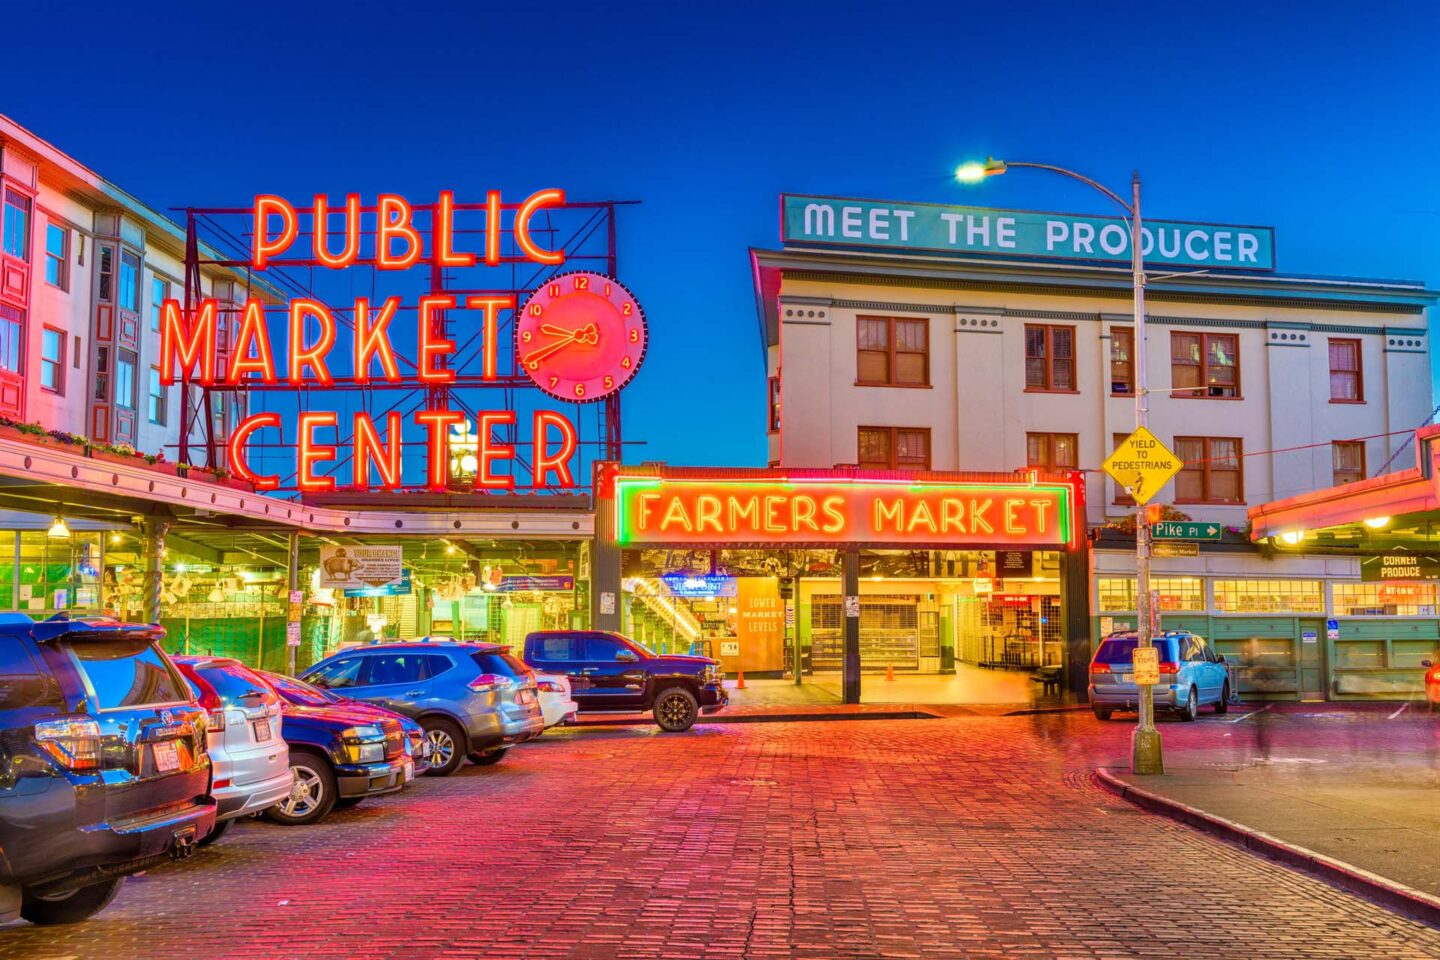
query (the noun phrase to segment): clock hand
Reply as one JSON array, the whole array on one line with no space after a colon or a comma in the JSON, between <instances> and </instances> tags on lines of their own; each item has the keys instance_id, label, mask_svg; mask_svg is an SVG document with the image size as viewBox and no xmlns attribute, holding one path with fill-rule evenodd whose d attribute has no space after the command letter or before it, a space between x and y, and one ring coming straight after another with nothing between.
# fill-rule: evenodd
<instances>
[{"instance_id":1,"label":"clock hand","mask_svg":"<svg viewBox=\"0 0 1440 960\"><path fill-rule=\"evenodd\" d=\"M522 357L522 363L528 366L539 362L574 342L576 338L573 332L568 337L559 340Z\"/></svg>"}]
</instances>

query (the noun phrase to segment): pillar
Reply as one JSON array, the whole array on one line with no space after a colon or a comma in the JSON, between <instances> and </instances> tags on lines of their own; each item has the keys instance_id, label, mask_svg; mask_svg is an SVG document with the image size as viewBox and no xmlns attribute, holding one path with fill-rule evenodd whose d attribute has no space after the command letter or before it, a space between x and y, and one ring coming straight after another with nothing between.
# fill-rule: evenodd
<instances>
[{"instance_id":1,"label":"pillar","mask_svg":"<svg viewBox=\"0 0 1440 960\"><path fill-rule=\"evenodd\" d=\"M1062 552L1060 565L1061 571L1066 660L1065 668L1066 688L1084 700L1087 690L1089 661L1092 654L1090 595L1090 551L1088 538L1081 536L1071 548Z\"/></svg>"},{"instance_id":2,"label":"pillar","mask_svg":"<svg viewBox=\"0 0 1440 960\"><path fill-rule=\"evenodd\" d=\"M622 630L622 599L621 594L622 552L616 543L613 503L597 498L597 508L595 512L594 537L592 545L591 584L591 629L617 631Z\"/></svg>"},{"instance_id":3,"label":"pillar","mask_svg":"<svg viewBox=\"0 0 1440 960\"><path fill-rule=\"evenodd\" d=\"M860 557L858 544L848 544L843 552L842 573L843 667L842 672L843 701L847 704L859 704L861 696L861 663L859 637L860 620L859 599Z\"/></svg>"},{"instance_id":4,"label":"pillar","mask_svg":"<svg viewBox=\"0 0 1440 960\"><path fill-rule=\"evenodd\" d=\"M172 524L167 520L156 518L146 518L143 523L144 587L143 618L147 623L158 623L161 615L160 600L163 584L163 571L162 567L166 533Z\"/></svg>"},{"instance_id":5,"label":"pillar","mask_svg":"<svg viewBox=\"0 0 1440 960\"><path fill-rule=\"evenodd\" d=\"M287 622L286 635L287 657L287 671L290 676L295 676L297 669L297 653L300 637L302 603L296 598L299 591L299 531L291 531L288 540L287 565Z\"/></svg>"}]
</instances>

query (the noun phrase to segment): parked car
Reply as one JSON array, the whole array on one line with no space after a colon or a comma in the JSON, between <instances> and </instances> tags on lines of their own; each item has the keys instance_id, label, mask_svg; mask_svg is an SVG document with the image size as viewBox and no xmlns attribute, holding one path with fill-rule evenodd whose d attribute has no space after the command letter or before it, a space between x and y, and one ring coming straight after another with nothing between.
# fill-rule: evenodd
<instances>
[{"instance_id":1,"label":"parked car","mask_svg":"<svg viewBox=\"0 0 1440 960\"><path fill-rule=\"evenodd\" d=\"M291 794L264 814L278 824L297 825L315 823L327 816L336 806L352 806L365 798L399 791L414 778L414 764L407 747L406 737L400 721L347 710L340 706L300 706L282 703L282 734L289 748L290 766L295 778Z\"/></svg>"},{"instance_id":2,"label":"parked car","mask_svg":"<svg viewBox=\"0 0 1440 960\"><path fill-rule=\"evenodd\" d=\"M216 803L209 795L211 768L206 746L205 713L157 643L163 629L105 619L52 618L38 623L21 613L0 614L0 924L21 917L41 925L77 922L99 912L115 897L126 876L190 854L215 825Z\"/></svg>"},{"instance_id":3,"label":"parked car","mask_svg":"<svg viewBox=\"0 0 1440 960\"><path fill-rule=\"evenodd\" d=\"M537 670L565 675L571 683L572 695L581 712L651 712L662 730L676 732L690 729L701 713L713 713L729 705L718 661L707 657L676 655L660 656L616 632L580 630L535 631L526 636L524 661Z\"/></svg>"},{"instance_id":4,"label":"parked car","mask_svg":"<svg viewBox=\"0 0 1440 960\"><path fill-rule=\"evenodd\" d=\"M1153 686L1155 709L1175 711L1184 720L1193 721L1202 705L1213 704L1217 713L1227 713L1231 695L1229 672L1224 661L1202 637L1187 631L1168 631L1151 639L1159 655L1159 683ZM1135 632L1119 632L1104 638L1090 664L1088 694L1095 716L1107 721L1115 710L1133 710L1139 708L1139 686L1134 682L1133 661L1139 638Z\"/></svg>"},{"instance_id":5,"label":"parked car","mask_svg":"<svg viewBox=\"0 0 1440 960\"><path fill-rule=\"evenodd\" d=\"M217 821L214 831L201 841L202 846L218 841L238 818L267 809L290 796L293 782L288 749L281 735L281 699L262 679L236 659L220 657L177 657L171 658L198 696L200 705L208 712L207 739L212 766L211 794L217 802Z\"/></svg>"},{"instance_id":6,"label":"parked car","mask_svg":"<svg viewBox=\"0 0 1440 960\"><path fill-rule=\"evenodd\" d=\"M545 729L561 724L573 722L579 707L573 699L569 680L562 674L535 671L535 678Z\"/></svg>"},{"instance_id":7,"label":"parked car","mask_svg":"<svg viewBox=\"0 0 1440 960\"><path fill-rule=\"evenodd\" d=\"M429 775L442 776L455 772L467 757L479 766L499 763L510 746L538 736L545 728L532 670L508 652L506 647L491 644L438 640L414 642L390 642L341 651L307 669L301 678L323 689L402 713L420 723L431 748Z\"/></svg>"},{"instance_id":8,"label":"parked car","mask_svg":"<svg viewBox=\"0 0 1440 960\"><path fill-rule=\"evenodd\" d=\"M1420 663L1426 671L1424 683L1427 703L1430 712L1440 711L1440 665L1430 660L1425 660Z\"/></svg>"},{"instance_id":9,"label":"parked car","mask_svg":"<svg viewBox=\"0 0 1440 960\"><path fill-rule=\"evenodd\" d=\"M365 702L340 696L299 679L265 671L256 671L276 692L284 701L292 705L317 707L334 706L342 708L349 712L398 721L405 732L409 753L413 761L416 776L423 774L429 767L430 748L422 727L408 717ZM346 805L343 799L340 805Z\"/></svg>"}]
</instances>

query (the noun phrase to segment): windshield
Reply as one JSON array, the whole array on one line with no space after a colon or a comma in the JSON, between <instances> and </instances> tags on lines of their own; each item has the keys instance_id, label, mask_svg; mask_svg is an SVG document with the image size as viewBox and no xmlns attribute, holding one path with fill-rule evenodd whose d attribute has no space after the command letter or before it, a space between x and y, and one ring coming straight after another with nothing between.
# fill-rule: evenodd
<instances>
[{"instance_id":1,"label":"windshield","mask_svg":"<svg viewBox=\"0 0 1440 960\"><path fill-rule=\"evenodd\" d=\"M188 687L170 666L159 649L148 637L117 636L62 643L63 648L70 653L95 695L96 705L99 709L146 706L195 700Z\"/></svg>"},{"instance_id":2,"label":"windshield","mask_svg":"<svg viewBox=\"0 0 1440 960\"><path fill-rule=\"evenodd\" d=\"M633 647L641 651L645 654L651 657L659 656L651 649L635 639L616 633L614 636L620 637Z\"/></svg>"},{"instance_id":3,"label":"windshield","mask_svg":"<svg viewBox=\"0 0 1440 960\"><path fill-rule=\"evenodd\" d=\"M197 664L194 668L198 676L212 687L223 702L233 706L253 706L278 702L276 695L270 691L262 680L241 664L235 663L213 665Z\"/></svg>"},{"instance_id":4,"label":"windshield","mask_svg":"<svg viewBox=\"0 0 1440 960\"><path fill-rule=\"evenodd\" d=\"M323 707L341 701L338 697L302 681L269 673L266 678L284 700L294 705Z\"/></svg>"},{"instance_id":5,"label":"windshield","mask_svg":"<svg viewBox=\"0 0 1440 960\"><path fill-rule=\"evenodd\" d=\"M1137 637L1114 637L1104 640L1094 656L1094 663L1133 663L1135 649L1139 642ZM1168 660L1169 641L1162 638L1156 638L1151 642L1158 649L1161 660Z\"/></svg>"}]
</instances>

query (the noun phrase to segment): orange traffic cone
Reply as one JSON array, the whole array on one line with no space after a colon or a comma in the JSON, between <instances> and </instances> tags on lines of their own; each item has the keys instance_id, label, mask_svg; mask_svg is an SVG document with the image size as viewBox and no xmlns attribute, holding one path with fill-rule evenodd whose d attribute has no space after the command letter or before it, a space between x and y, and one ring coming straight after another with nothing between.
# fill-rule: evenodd
<instances>
[{"instance_id":1,"label":"orange traffic cone","mask_svg":"<svg viewBox=\"0 0 1440 960\"><path fill-rule=\"evenodd\" d=\"M736 689L745 689L746 686L742 669L737 671L737 678Z\"/></svg>"},{"instance_id":2,"label":"orange traffic cone","mask_svg":"<svg viewBox=\"0 0 1440 960\"><path fill-rule=\"evenodd\" d=\"M894 681L895 677L894 676L893 664L887 664L887 668L886 681Z\"/></svg>"}]
</instances>

